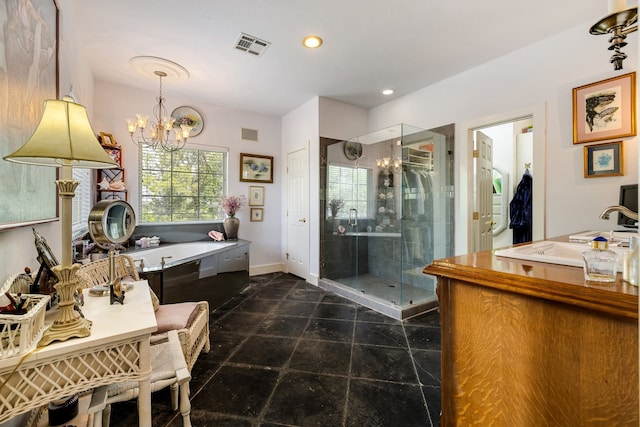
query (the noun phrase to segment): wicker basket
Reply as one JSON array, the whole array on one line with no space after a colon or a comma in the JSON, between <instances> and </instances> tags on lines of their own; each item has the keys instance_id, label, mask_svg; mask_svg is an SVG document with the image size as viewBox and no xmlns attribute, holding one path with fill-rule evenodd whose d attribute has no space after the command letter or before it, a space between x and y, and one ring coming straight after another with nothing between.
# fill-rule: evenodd
<instances>
[{"instance_id":1,"label":"wicker basket","mask_svg":"<svg viewBox=\"0 0 640 427\"><path fill-rule=\"evenodd\" d=\"M0 359L12 357L21 355L33 349L41 337L45 329L45 321L46 307L50 300L50 296L37 294L25 294L31 299L26 314L12 314L0 313ZM4 294L11 286L18 275L9 277L0 290Z\"/></svg>"}]
</instances>

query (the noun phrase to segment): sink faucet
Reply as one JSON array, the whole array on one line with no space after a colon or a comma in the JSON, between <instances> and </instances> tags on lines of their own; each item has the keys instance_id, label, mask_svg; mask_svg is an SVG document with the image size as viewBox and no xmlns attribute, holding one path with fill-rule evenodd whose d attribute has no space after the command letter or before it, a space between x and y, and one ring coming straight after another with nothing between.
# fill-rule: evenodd
<instances>
[{"instance_id":1,"label":"sink faucet","mask_svg":"<svg viewBox=\"0 0 640 427\"><path fill-rule=\"evenodd\" d=\"M626 216L632 220L638 221L638 213L634 212L627 208L623 206L618 205L614 205L608 207L604 209L600 215L600 218L607 220L609 219L609 214L613 212L618 212Z\"/></svg>"}]
</instances>

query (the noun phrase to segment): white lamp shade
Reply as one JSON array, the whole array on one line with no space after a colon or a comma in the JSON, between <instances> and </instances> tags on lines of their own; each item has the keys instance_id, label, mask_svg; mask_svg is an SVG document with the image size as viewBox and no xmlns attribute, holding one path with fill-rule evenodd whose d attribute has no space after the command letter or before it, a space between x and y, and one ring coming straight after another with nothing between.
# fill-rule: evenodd
<instances>
[{"instance_id":1,"label":"white lamp shade","mask_svg":"<svg viewBox=\"0 0 640 427\"><path fill-rule=\"evenodd\" d=\"M85 107L68 100L55 100L51 99L45 101L45 108L41 121L32 135L24 145L14 152L3 158L8 161L35 165L60 167L64 165L81 168L89 168L96 169L117 167L116 164L101 146L90 125Z\"/></svg>"}]
</instances>

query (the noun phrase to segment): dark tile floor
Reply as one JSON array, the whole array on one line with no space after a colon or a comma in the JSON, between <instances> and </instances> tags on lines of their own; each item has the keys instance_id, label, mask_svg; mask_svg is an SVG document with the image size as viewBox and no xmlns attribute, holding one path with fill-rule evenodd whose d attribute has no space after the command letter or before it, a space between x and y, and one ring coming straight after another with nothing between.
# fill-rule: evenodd
<instances>
[{"instance_id":1,"label":"dark tile floor","mask_svg":"<svg viewBox=\"0 0 640 427\"><path fill-rule=\"evenodd\" d=\"M440 412L440 331L437 311L401 322L394 320L311 285L292 275L275 273L251 277L249 287L211 313L211 352L200 356L192 371L191 390L191 419L194 426L274 427L279 426L403 426L437 426ZM171 410L167 390L152 395L154 426L183 426L180 414ZM134 402L113 405L111 426L133 426L138 418Z\"/></svg>"}]
</instances>

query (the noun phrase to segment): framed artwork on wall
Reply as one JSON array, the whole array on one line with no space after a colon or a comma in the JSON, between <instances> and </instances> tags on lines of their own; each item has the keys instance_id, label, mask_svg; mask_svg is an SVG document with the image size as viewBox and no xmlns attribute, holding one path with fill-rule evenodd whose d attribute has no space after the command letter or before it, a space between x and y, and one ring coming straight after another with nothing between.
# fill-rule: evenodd
<instances>
[{"instance_id":1,"label":"framed artwork on wall","mask_svg":"<svg viewBox=\"0 0 640 427\"><path fill-rule=\"evenodd\" d=\"M262 222L263 220L263 208L251 208L251 214L250 221L255 222Z\"/></svg>"},{"instance_id":2,"label":"framed artwork on wall","mask_svg":"<svg viewBox=\"0 0 640 427\"><path fill-rule=\"evenodd\" d=\"M589 84L573 89L573 143L575 144L628 137L636 135L635 99L636 95L636 72L627 74Z\"/></svg>"},{"instance_id":3,"label":"framed artwork on wall","mask_svg":"<svg viewBox=\"0 0 640 427\"><path fill-rule=\"evenodd\" d=\"M250 186L249 193L249 206L264 206L264 194L265 186Z\"/></svg>"},{"instance_id":4,"label":"framed artwork on wall","mask_svg":"<svg viewBox=\"0 0 640 427\"><path fill-rule=\"evenodd\" d=\"M36 128L44 110L44 100L58 98L58 26L59 12L55 0L26 0L6 2L3 18L5 33L0 45L4 58L3 71L0 75L0 84L7 89L6 96L11 102L0 105L0 122L3 130L0 134L0 180L2 184L0 203L0 230L53 221L57 219L58 198L55 183L57 168L32 166L4 161L1 158L15 151L28 140Z\"/></svg>"},{"instance_id":5,"label":"framed artwork on wall","mask_svg":"<svg viewBox=\"0 0 640 427\"><path fill-rule=\"evenodd\" d=\"M267 156L254 154L240 153L240 182L254 182L273 183L273 156Z\"/></svg>"},{"instance_id":6,"label":"framed artwork on wall","mask_svg":"<svg viewBox=\"0 0 640 427\"><path fill-rule=\"evenodd\" d=\"M623 152L623 146L622 141L591 145L584 147L584 177L587 178L599 177L618 176L624 175L623 167L624 163Z\"/></svg>"}]
</instances>

